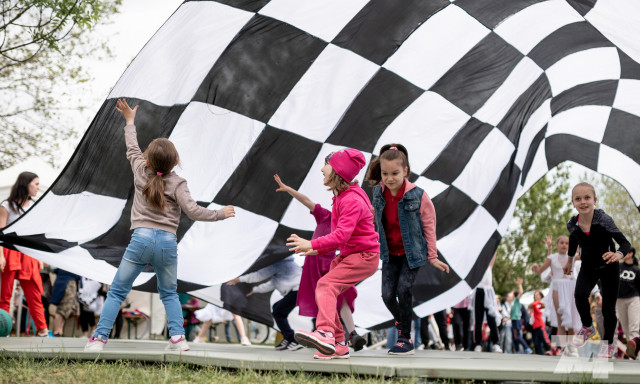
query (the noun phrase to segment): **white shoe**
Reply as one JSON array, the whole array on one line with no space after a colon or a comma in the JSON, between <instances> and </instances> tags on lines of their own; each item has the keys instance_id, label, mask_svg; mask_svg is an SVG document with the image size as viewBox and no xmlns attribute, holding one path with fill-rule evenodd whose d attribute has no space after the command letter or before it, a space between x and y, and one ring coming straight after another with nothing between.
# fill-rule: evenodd
<instances>
[{"instance_id":1,"label":"white shoe","mask_svg":"<svg viewBox=\"0 0 640 384\"><path fill-rule=\"evenodd\" d=\"M183 334L177 342L172 339L169 340L169 344L167 345L166 350L171 351L186 351L190 350L190 348L187 343L184 335Z\"/></svg>"},{"instance_id":2,"label":"white shoe","mask_svg":"<svg viewBox=\"0 0 640 384\"><path fill-rule=\"evenodd\" d=\"M477 345L474 349L474 352L482 352L482 347L481 345Z\"/></svg>"},{"instance_id":3,"label":"white shoe","mask_svg":"<svg viewBox=\"0 0 640 384\"><path fill-rule=\"evenodd\" d=\"M92 336L85 346L84 351L89 352L91 351L96 352L102 351L104 346L107 342L106 340L103 340L101 335L96 338Z\"/></svg>"},{"instance_id":4,"label":"white shoe","mask_svg":"<svg viewBox=\"0 0 640 384\"><path fill-rule=\"evenodd\" d=\"M194 338L193 343L204 343L206 342L204 338L198 336Z\"/></svg>"},{"instance_id":5,"label":"white shoe","mask_svg":"<svg viewBox=\"0 0 640 384\"><path fill-rule=\"evenodd\" d=\"M245 337L241 337L241 345L245 346L249 346L252 345L252 344L248 338L249 337L243 336Z\"/></svg>"},{"instance_id":6,"label":"white shoe","mask_svg":"<svg viewBox=\"0 0 640 384\"><path fill-rule=\"evenodd\" d=\"M499 345L495 344L492 347L492 352L497 353L503 353L503 351Z\"/></svg>"}]
</instances>

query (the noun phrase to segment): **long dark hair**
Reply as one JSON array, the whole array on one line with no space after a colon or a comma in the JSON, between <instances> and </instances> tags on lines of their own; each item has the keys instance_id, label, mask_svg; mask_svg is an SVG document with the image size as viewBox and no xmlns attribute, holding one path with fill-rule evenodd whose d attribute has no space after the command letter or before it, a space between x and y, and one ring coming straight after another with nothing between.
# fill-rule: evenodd
<instances>
[{"instance_id":1,"label":"long dark hair","mask_svg":"<svg viewBox=\"0 0 640 384\"><path fill-rule=\"evenodd\" d=\"M634 247L631 247L629 252L632 253L632 263L637 266L638 266L638 259L636 255L636 251Z\"/></svg>"},{"instance_id":2,"label":"long dark hair","mask_svg":"<svg viewBox=\"0 0 640 384\"><path fill-rule=\"evenodd\" d=\"M166 203L166 199L164 195L165 185L163 177L169 173L179 161L178 153L173 143L165 138L157 138L152 141L144 152L145 157L153 174L147 182L142 192L148 203L153 207L160 210L164 209Z\"/></svg>"},{"instance_id":3,"label":"long dark hair","mask_svg":"<svg viewBox=\"0 0 640 384\"><path fill-rule=\"evenodd\" d=\"M390 160L401 159L402 167L407 167L408 171L407 173L410 173L410 168L407 149L402 144L388 144L381 147L379 155L371 161L367 174L365 178L369 182L371 186L377 185L382 179L380 161L381 159Z\"/></svg>"},{"instance_id":4,"label":"long dark hair","mask_svg":"<svg viewBox=\"0 0 640 384\"><path fill-rule=\"evenodd\" d=\"M22 206L26 201L32 199L29 195L29 185L35 178L39 178L37 174L30 172L21 172L16 181L12 187L9 197L7 200L10 208L13 212L17 214L24 211Z\"/></svg>"}]
</instances>

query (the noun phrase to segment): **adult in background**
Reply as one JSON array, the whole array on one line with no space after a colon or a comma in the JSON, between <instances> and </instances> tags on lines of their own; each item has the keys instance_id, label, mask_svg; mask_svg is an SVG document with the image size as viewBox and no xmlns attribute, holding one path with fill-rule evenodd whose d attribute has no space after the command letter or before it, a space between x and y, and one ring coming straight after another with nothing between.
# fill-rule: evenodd
<instances>
[{"instance_id":1,"label":"adult in background","mask_svg":"<svg viewBox=\"0 0 640 384\"><path fill-rule=\"evenodd\" d=\"M13 285L15 278L19 281L25 296L29 310L37 329L37 336L47 337L49 333L42 302L43 287L40 272L42 265L39 261L15 250L0 247L2 251L0 255L0 308L8 312L13 291ZM9 198L0 204L0 227L3 228L12 223L28 210L34 202L33 198L39 192L39 177L33 172L22 172L12 187Z\"/></svg>"},{"instance_id":2,"label":"adult in background","mask_svg":"<svg viewBox=\"0 0 640 384\"><path fill-rule=\"evenodd\" d=\"M635 247L630 250L623 259L623 263L620 264L620 283L616 308L618 317L627 341L640 336L640 270L638 266L638 260L635 254Z\"/></svg>"},{"instance_id":3,"label":"adult in background","mask_svg":"<svg viewBox=\"0 0 640 384\"><path fill-rule=\"evenodd\" d=\"M53 332L54 336L59 337L63 336L65 321L69 318L72 313L76 313L78 293L78 283L80 276L59 268L54 271L57 276L53 286L51 298L49 303L56 306L54 321Z\"/></svg>"}]
</instances>

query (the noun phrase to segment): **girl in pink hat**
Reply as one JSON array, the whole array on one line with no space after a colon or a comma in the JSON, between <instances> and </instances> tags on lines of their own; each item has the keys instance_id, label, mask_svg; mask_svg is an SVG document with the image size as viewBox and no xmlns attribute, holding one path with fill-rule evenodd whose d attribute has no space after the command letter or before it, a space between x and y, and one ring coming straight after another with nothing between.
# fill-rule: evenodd
<instances>
[{"instance_id":1,"label":"girl in pink hat","mask_svg":"<svg viewBox=\"0 0 640 384\"><path fill-rule=\"evenodd\" d=\"M332 261L329 272L318 281L315 294L318 311L316 323L317 330L313 332L299 331L295 333L296 340L304 346L318 349L313 358L320 359L342 359L349 358L349 351L337 309L337 296L373 274L377 269L379 262L379 250L378 235L375 230L373 222L374 218L370 201L366 194L354 179L366 163L364 155L358 150L347 148L327 156L322 171L325 185L334 193L331 221L331 233L310 241L293 234L288 239L288 245L292 251L306 255L323 254L330 250L339 249L340 254Z\"/></svg>"}]
</instances>

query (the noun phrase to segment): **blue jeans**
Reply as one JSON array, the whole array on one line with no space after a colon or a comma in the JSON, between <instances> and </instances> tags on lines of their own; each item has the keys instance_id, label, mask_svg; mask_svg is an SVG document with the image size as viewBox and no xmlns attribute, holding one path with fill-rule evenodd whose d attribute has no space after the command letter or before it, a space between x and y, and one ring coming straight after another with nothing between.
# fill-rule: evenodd
<instances>
[{"instance_id":1,"label":"blue jeans","mask_svg":"<svg viewBox=\"0 0 640 384\"><path fill-rule=\"evenodd\" d=\"M167 316L170 336L184 335L182 308L176 291L177 287L177 240L174 234L159 229L141 228L135 228L131 240L126 250L107 296L94 336L102 336L102 340L107 340L121 305L130 291L134 281L147 264L151 264L155 270L160 298L164 304Z\"/></svg>"}]
</instances>

